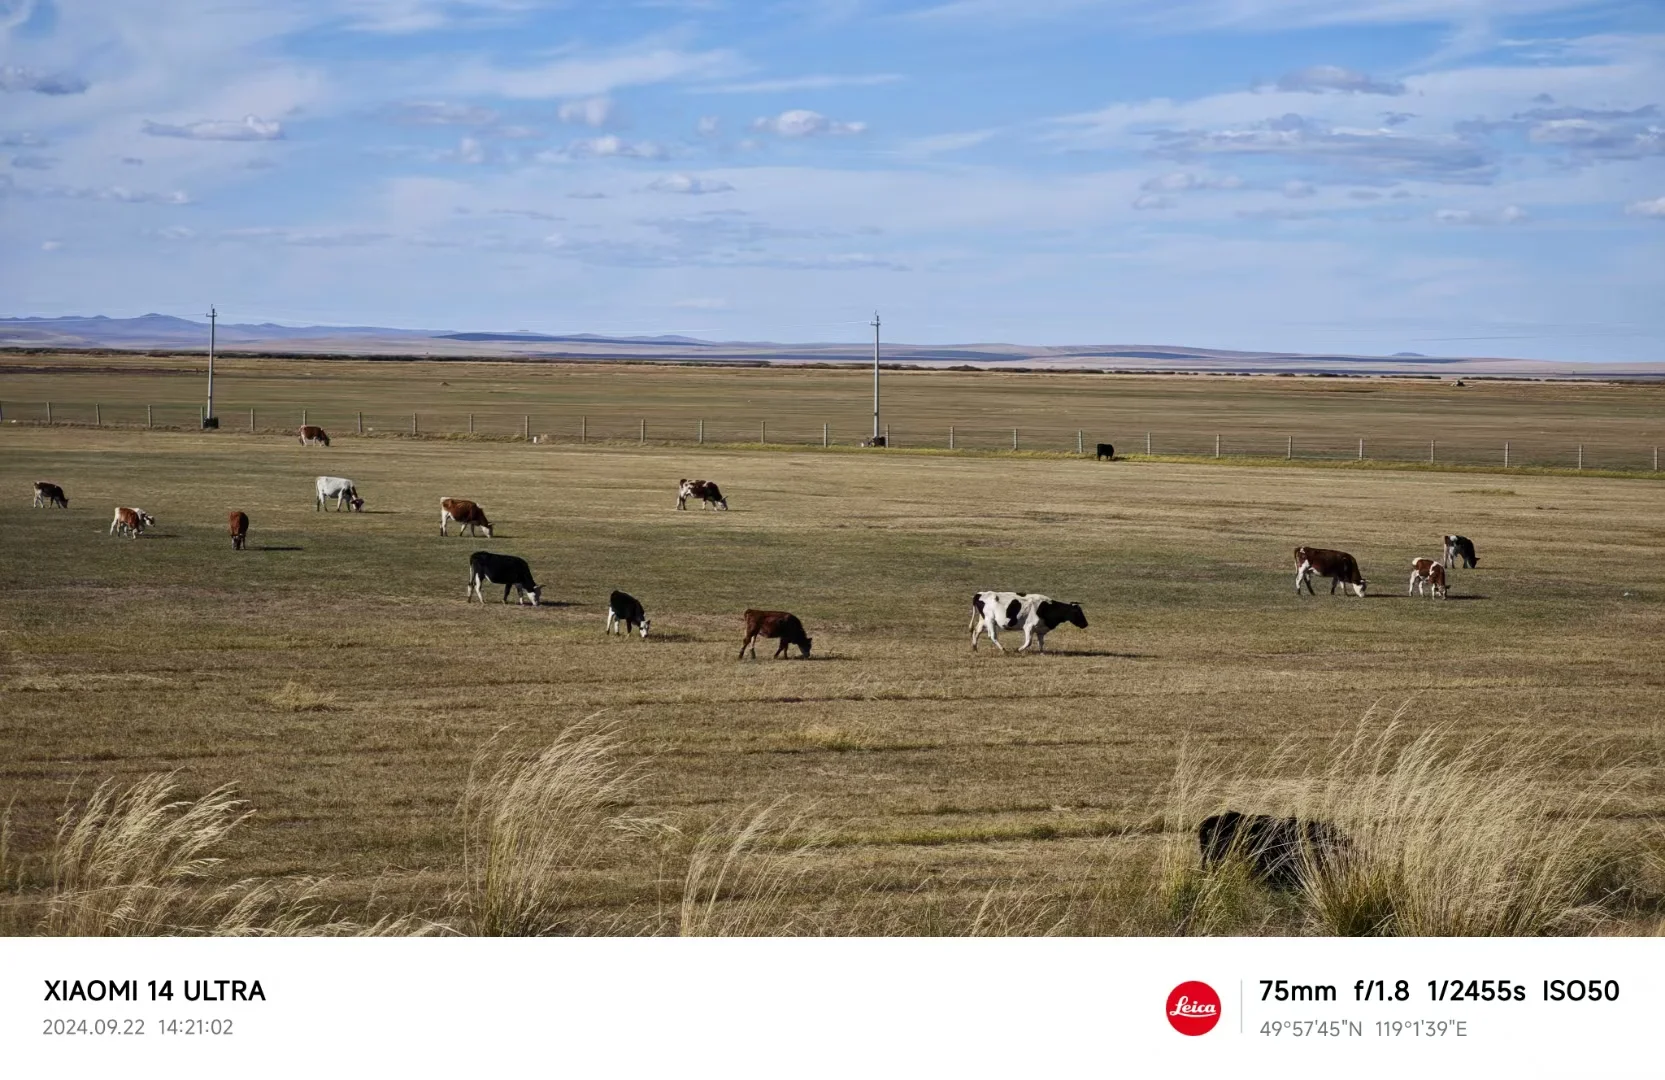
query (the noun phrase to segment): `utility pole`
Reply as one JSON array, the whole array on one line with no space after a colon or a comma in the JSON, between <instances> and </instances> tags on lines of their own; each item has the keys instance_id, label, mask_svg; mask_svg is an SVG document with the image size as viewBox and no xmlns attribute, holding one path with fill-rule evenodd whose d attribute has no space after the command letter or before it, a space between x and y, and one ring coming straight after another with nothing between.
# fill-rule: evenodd
<instances>
[{"instance_id":1,"label":"utility pole","mask_svg":"<svg viewBox=\"0 0 1665 1080\"><path fill-rule=\"evenodd\" d=\"M880 318L876 310L871 324L874 330L874 366L873 370L874 380L873 428L872 436L876 445L880 435Z\"/></svg>"},{"instance_id":2,"label":"utility pole","mask_svg":"<svg viewBox=\"0 0 1665 1080\"><path fill-rule=\"evenodd\" d=\"M208 316L210 320L210 340L208 358L208 378L206 410L202 424L204 428L217 427L218 423L214 416L213 389L214 364L216 345L217 317L217 308L212 305Z\"/></svg>"}]
</instances>

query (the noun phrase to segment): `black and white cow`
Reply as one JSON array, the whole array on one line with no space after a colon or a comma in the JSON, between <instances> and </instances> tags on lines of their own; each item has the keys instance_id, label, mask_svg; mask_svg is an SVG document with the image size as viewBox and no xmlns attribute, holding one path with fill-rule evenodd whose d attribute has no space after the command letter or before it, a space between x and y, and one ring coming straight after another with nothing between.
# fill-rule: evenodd
<instances>
[{"instance_id":1,"label":"black and white cow","mask_svg":"<svg viewBox=\"0 0 1665 1080\"><path fill-rule=\"evenodd\" d=\"M640 636L644 639L648 636L651 621L645 617L644 607L637 599L628 594L615 589L610 595L606 632L610 634L617 629L620 634L628 634L633 625L639 629Z\"/></svg>"},{"instance_id":2,"label":"black and white cow","mask_svg":"<svg viewBox=\"0 0 1665 1080\"><path fill-rule=\"evenodd\" d=\"M1458 535L1446 535L1444 539L1443 563L1448 568L1455 568L1459 557L1467 569L1476 568L1478 560L1472 541L1468 538Z\"/></svg>"},{"instance_id":3,"label":"black and white cow","mask_svg":"<svg viewBox=\"0 0 1665 1080\"><path fill-rule=\"evenodd\" d=\"M984 632L1002 653L1006 651L997 638L997 630L1023 630L1024 640L1018 651L1025 651L1033 641L1039 652L1044 652L1044 636L1056 627L1066 622L1084 629L1089 625L1080 604L1055 601L1045 595L1016 592L985 591L974 595L972 602L972 618L969 626L972 650L976 650L979 637Z\"/></svg>"},{"instance_id":4,"label":"black and white cow","mask_svg":"<svg viewBox=\"0 0 1665 1080\"><path fill-rule=\"evenodd\" d=\"M503 603L507 604L512 590L519 589L518 603L525 604L529 598L533 607L540 605L542 587L535 583L527 561L519 557L475 550L469 558L470 579L465 599L477 598L484 604L482 585L487 582L504 587Z\"/></svg>"},{"instance_id":5,"label":"black and white cow","mask_svg":"<svg viewBox=\"0 0 1665 1080\"><path fill-rule=\"evenodd\" d=\"M698 498L706 508L716 507L726 511L729 505L716 483L710 481L682 479L679 483L678 495L676 508L680 510L685 509L688 498Z\"/></svg>"}]
</instances>

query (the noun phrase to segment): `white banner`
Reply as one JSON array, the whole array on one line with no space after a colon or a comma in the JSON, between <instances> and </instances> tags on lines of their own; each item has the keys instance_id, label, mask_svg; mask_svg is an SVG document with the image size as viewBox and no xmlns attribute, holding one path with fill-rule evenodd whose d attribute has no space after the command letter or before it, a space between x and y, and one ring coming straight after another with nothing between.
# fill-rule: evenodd
<instances>
[{"instance_id":1,"label":"white banner","mask_svg":"<svg viewBox=\"0 0 1665 1080\"><path fill-rule=\"evenodd\" d=\"M235 1070L236 1076L466 1076L494 1066L561 1076L1114 1076L1148 1068L1217 1076L1302 1076L1322 1067L1342 1076L1460 1075L1561 1076L1616 1069L1629 1076L1665 1073L1654 1022L1665 1004L1663 939L1273 939L335 939L0 939L0 1036L8 1075L179 1077Z\"/></svg>"}]
</instances>

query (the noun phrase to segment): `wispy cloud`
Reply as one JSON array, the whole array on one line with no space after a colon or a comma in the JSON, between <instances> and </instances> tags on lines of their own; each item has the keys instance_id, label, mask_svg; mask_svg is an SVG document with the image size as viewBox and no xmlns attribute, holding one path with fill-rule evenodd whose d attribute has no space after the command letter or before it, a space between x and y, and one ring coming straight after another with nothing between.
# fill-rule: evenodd
<instances>
[{"instance_id":1,"label":"wispy cloud","mask_svg":"<svg viewBox=\"0 0 1665 1080\"><path fill-rule=\"evenodd\" d=\"M1217 176L1204 176L1189 172L1182 171L1169 173L1148 179L1141 184L1141 190L1148 192L1177 192L1207 190L1233 190L1243 187L1242 178L1233 175Z\"/></svg>"},{"instance_id":2,"label":"wispy cloud","mask_svg":"<svg viewBox=\"0 0 1665 1080\"><path fill-rule=\"evenodd\" d=\"M284 138L280 122L264 120L251 114L239 121L225 120L202 120L184 124L165 124L146 120L142 126L142 133L153 136L216 141L264 141Z\"/></svg>"},{"instance_id":3,"label":"wispy cloud","mask_svg":"<svg viewBox=\"0 0 1665 1080\"><path fill-rule=\"evenodd\" d=\"M1154 133L1154 154L1175 159L1212 156L1275 158L1294 163L1325 166L1356 179L1410 177L1429 178L1451 183L1488 183L1498 174L1497 152L1485 145L1464 137L1405 134L1398 131L1338 128L1294 113L1239 127L1210 130L1173 130Z\"/></svg>"},{"instance_id":4,"label":"wispy cloud","mask_svg":"<svg viewBox=\"0 0 1665 1080\"><path fill-rule=\"evenodd\" d=\"M905 76L894 73L843 75L822 74L797 76L691 87L689 92L713 94L740 94L790 92L888 85L903 81Z\"/></svg>"},{"instance_id":5,"label":"wispy cloud","mask_svg":"<svg viewBox=\"0 0 1665 1080\"><path fill-rule=\"evenodd\" d=\"M1636 216L1665 219L1665 194L1657 198L1642 200L1631 203L1626 208L1626 213Z\"/></svg>"},{"instance_id":6,"label":"wispy cloud","mask_svg":"<svg viewBox=\"0 0 1665 1080\"><path fill-rule=\"evenodd\" d=\"M1286 74L1273 84L1277 90L1284 92L1315 93L1330 92L1397 96L1407 92L1402 82L1375 79L1364 73L1333 65L1317 65Z\"/></svg>"},{"instance_id":7,"label":"wispy cloud","mask_svg":"<svg viewBox=\"0 0 1665 1080\"><path fill-rule=\"evenodd\" d=\"M1462 226L1492 226L1517 224L1529 220L1529 215L1518 206L1509 205L1496 212L1487 212L1468 209L1440 209L1434 213L1433 218L1438 224Z\"/></svg>"},{"instance_id":8,"label":"wispy cloud","mask_svg":"<svg viewBox=\"0 0 1665 1080\"><path fill-rule=\"evenodd\" d=\"M726 181L697 178L684 173L677 173L659 178L646 185L647 189L660 192L691 195L701 195L733 191L734 186Z\"/></svg>"},{"instance_id":9,"label":"wispy cloud","mask_svg":"<svg viewBox=\"0 0 1665 1080\"><path fill-rule=\"evenodd\" d=\"M725 49L691 52L660 46L567 57L537 66L500 67L477 61L462 65L451 80L456 92L467 94L488 94L515 99L548 99L577 98L604 95L625 87L654 84L700 77L718 77L741 66L735 53Z\"/></svg>"},{"instance_id":10,"label":"wispy cloud","mask_svg":"<svg viewBox=\"0 0 1665 1080\"><path fill-rule=\"evenodd\" d=\"M607 125L616 113L615 104L611 98L605 95L599 95L562 103L558 111L558 118L562 123L577 124L593 127L601 127Z\"/></svg>"},{"instance_id":11,"label":"wispy cloud","mask_svg":"<svg viewBox=\"0 0 1665 1080\"><path fill-rule=\"evenodd\" d=\"M54 73L43 73L32 69L10 65L0 66L0 92L30 92L52 96L74 95L84 93L89 85L86 80L72 74Z\"/></svg>"},{"instance_id":12,"label":"wispy cloud","mask_svg":"<svg viewBox=\"0 0 1665 1080\"><path fill-rule=\"evenodd\" d=\"M669 155L668 149L660 143L645 140L639 141L627 140L613 134L608 134L570 142L565 149L565 154L574 157L592 157L601 158L614 157L650 160L663 159Z\"/></svg>"},{"instance_id":13,"label":"wispy cloud","mask_svg":"<svg viewBox=\"0 0 1665 1080\"><path fill-rule=\"evenodd\" d=\"M785 137L796 138L824 135L850 135L863 133L867 127L866 122L833 120L816 111L805 109L791 109L772 117L758 117L751 125L753 130L771 133Z\"/></svg>"},{"instance_id":14,"label":"wispy cloud","mask_svg":"<svg viewBox=\"0 0 1665 1080\"><path fill-rule=\"evenodd\" d=\"M387 113L388 117L398 123L423 126L457 126L484 127L496 124L500 116L497 111L483 106L431 101L401 103L390 108Z\"/></svg>"}]
</instances>

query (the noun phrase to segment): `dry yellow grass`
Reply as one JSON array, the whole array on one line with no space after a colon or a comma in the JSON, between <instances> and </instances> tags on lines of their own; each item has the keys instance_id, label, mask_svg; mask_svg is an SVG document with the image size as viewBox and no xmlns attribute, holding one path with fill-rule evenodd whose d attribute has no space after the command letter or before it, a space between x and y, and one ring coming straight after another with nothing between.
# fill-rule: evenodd
<instances>
[{"instance_id":1,"label":"dry yellow grass","mask_svg":"<svg viewBox=\"0 0 1665 1080\"><path fill-rule=\"evenodd\" d=\"M360 440L302 450L292 438L0 428L0 586L0 797L15 799L8 856L28 888L42 889L60 815L77 777L129 785L162 770L192 799L233 781L256 814L226 838L210 880L325 878L320 899L363 922L391 912L444 920L467 885L462 812L471 761L500 728L537 752L573 723L600 713L638 779L615 812L658 829L608 845L598 868L565 882L559 920L521 924L578 931L677 932L689 887L688 860L699 836L734 837L745 810L788 797L815 810L815 871L793 879L770 922L802 932L1145 932L1311 928L1307 915L1257 894L1231 919L1181 925L1157 886L1166 839L1160 826L1180 748L1250 762L1288 745L1318 753L1376 703L1405 703L1408 733L1438 727L1452 746L1517 738L1534 747L1533 781L1564 802L1616 788L1587 818L1591 843L1626 852L1643 868L1665 806L1665 566L1665 490L1652 483L1584 478L1339 472L1073 461ZM970 654L964 629L971 592L990 587L1037 590L1084 604L1092 626L1053 634L1046 657ZM463 602L467 552L475 547L527 556L555 605L538 610ZM1295 598L1290 549L1303 542L1352 550L1372 582L1370 599ZM745 607L792 609L817 639L813 661L734 662ZM1481 569L1455 572L1450 602L1405 598L1408 564L1455 530L1477 540ZM501 525L496 540L440 539L433 504L443 494L476 498ZM606 593L617 586L644 600L656 632L646 641L604 635ZM313 513L311 479L321 472L357 479L369 513ZM674 482L684 475L719 480L734 510L674 512ZM160 523L136 544L103 535L113 504L143 505ZM1599 925L1636 931L1659 923L1638 869L1622 912ZM41 478L66 486L72 510L31 510L28 485ZM223 516L234 505L252 516L249 551L231 551ZM707 844L706 867L720 866L728 840Z\"/></svg>"}]
</instances>

